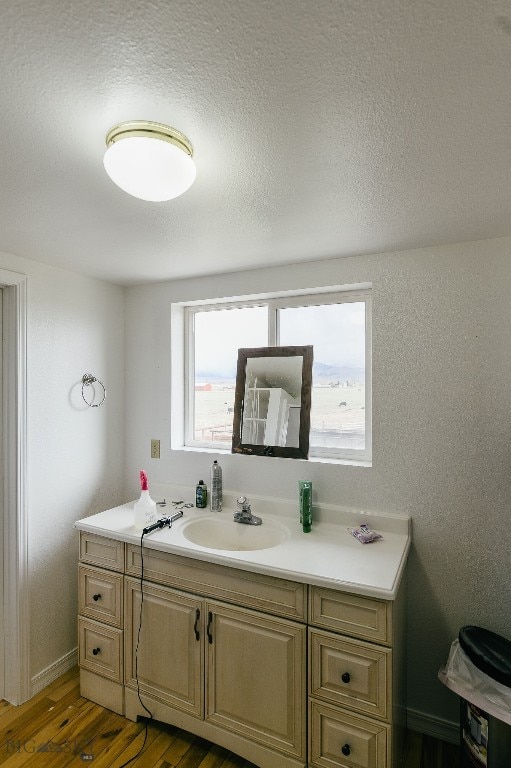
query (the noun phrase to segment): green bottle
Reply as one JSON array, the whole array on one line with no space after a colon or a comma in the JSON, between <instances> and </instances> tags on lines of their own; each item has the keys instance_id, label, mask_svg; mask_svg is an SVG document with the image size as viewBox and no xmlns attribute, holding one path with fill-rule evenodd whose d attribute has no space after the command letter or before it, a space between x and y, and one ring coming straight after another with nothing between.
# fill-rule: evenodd
<instances>
[{"instance_id":1,"label":"green bottle","mask_svg":"<svg viewBox=\"0 0 511 768\"><path fill-rule=\"evenodd\" d=\"M299 498L300 520L304 534L310 532L312 527L312 481L299 481Z\"/></svg>"},{"instance_id":2,"label":"green bottle","mask_svg":"<svg viewBox=\"0 0 511 768\"><path fill-rule=\"evenodd\" d=\"M196 487L196 508L206 508L207 504L207 487L201 479Z\"/></svg>"}]
</instances>

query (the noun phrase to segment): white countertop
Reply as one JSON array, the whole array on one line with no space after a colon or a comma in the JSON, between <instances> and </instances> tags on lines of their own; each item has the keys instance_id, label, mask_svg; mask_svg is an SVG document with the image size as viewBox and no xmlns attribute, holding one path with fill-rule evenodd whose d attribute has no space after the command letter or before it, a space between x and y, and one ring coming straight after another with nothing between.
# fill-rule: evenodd
<instances>
[{"instance_id":1,"label":"white countertop","mask_svg":"<svg viewBox=\"0 0 511 768\"><path fill-rule=\"evenodd\" d=\"M337 508L330 505L313 505L313 524L311 533L303 533L299 522L298 503L251 496L252 513L263 518L263 525L278 527L285 540L269 548L246 551L213 549L195 544L186 538L186 530L192 521L203 518L214 518L244 529L243 536L249 536L251 527L233 522L232 515L236 508L236 494L224 494L224 510L219 513L211 513L209 509L185 508L183 517L174 522L171 529L166 527L143 537L143 545L149 548L309 584L328 587L363 595L392 600L396 597L411 542L411 520L406 516ZM142 533L134 528L134 501L78 521L74 526L79 530L139 545ZM355 527L364 522L384 537L369 544L362 544L347 531L348 527ZM151 494L156 501L163 499L193 501L193 490L165 487L165 494L159 495L152 490ZM172 514L174 507L170 502L164 507L157 507L158 515Z\"/></svg>"}]
</instances>

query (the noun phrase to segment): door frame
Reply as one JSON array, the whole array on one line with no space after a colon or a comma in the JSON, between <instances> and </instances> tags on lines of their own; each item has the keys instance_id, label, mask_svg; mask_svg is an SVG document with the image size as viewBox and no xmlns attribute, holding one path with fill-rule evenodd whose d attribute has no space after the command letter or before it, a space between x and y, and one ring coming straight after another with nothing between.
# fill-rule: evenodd
<instances>
[{"instance_id":1,"label":"door frame","mask_svg":"<svg viewBox=\"0 0 511 768\"><path fill-rule=\"evenodd\" d=\"M3 698L13 704L20 704L30 698L30 651L27 495L27 277L23 274L0 269L0 282L3 294L3 341L2 345L3 365L3 450L4 472L3 507L3 565L4 592L3 613L4 636L2 665L4 672L4 685Z\"/></svg>"}]
</instances>

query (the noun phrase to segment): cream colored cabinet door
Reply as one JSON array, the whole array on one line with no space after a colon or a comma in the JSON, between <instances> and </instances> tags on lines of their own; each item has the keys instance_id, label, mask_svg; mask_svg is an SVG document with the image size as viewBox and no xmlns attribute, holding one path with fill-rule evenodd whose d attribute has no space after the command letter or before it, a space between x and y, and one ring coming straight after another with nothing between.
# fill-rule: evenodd
<instances>
[{"instance_id":1,"label":"cream colored cabinet door","mask_svg":"<svg viewBox=\"0 0 511 768\"><path fill-rule=\"evenodd\" d=\"M127 578L125 586L126 601L125 606L126 628L125 668L126 686L137 689L137 673L142 702L146 693L177 709L202 718L204 711L204 669L202 600L167 587L162 587L144 582L142 602L141 597L140 580Z\"/></svg>"},{"instance_id":2,"label":"cream colored cabinet door","mask_svg":"<svg viewBox=\"0 0 511 768\"><path fill-rule=\"evenodd\" d=\"M306 676L306 628L296 623L210 601L205 601L206 638L206 720L290 756L305 760L306 745L305 730Z\"/></svg>"}]
</instances>

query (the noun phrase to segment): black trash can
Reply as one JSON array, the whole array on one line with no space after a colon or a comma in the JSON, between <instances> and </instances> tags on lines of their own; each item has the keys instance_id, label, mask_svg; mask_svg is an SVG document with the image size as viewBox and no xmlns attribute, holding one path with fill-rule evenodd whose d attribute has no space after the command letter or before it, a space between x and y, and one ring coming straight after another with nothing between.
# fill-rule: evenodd
<instances>
[{"instance_id":1,"label":"black trash can","mask_svg":"<svg viewBox=\"0 0 511 768\"><path fill-rule=\"evenodd\" d=\"M461 768L511 768L511 642L493 632L477 626L465 626L460 629L458 641L453 644L447 666L439 674L440 679L460 696L460 730Z\"/></svg>"}]
</instances>

